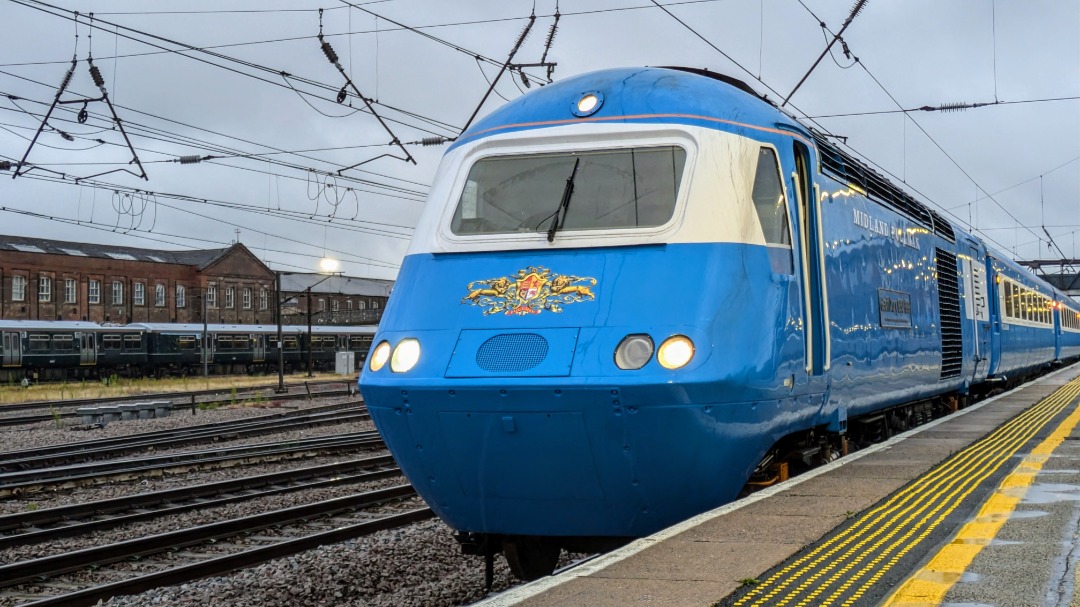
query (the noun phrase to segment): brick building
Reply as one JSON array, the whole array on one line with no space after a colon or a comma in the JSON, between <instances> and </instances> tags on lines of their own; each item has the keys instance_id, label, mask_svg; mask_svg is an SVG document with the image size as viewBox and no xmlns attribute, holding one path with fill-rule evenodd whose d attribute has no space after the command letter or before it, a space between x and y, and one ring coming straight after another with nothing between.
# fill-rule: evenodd
<instances>
[{"instance_id":1,"label":"brick building","mask_svg":"<svg viewBox=\"0 0 1080 607\"><path fill-rule=\"evenodd\" d=\"M322 325L351 325L378 324L393 286L393 281L311 273L282 273L282 314L284 324L303 325L307 323L308 300L308 288L311 290L312 323Z\"/></svg>"},{"instance_id":2,"label":"brick building","mask_svg":"<svg viewBox=\"0 0 1080 607\"><path fill-rule=\"evenodd\" d=\"M63 320L85 320L93 322L203 322L203 310L208 310L208 323L273 323L274 273L240 242L223 249L177 251L90 244L0 235L0 319Z\"/></svg>"}]
</instances>

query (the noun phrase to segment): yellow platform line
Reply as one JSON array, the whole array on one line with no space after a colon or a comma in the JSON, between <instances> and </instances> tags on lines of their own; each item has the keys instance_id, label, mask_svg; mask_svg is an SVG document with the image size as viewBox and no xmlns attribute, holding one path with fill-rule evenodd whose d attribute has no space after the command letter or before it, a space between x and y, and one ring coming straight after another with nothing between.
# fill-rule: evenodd
<instances>
[{"instance_id":1,"label":"yellow platform line","mask_svg":"<svg viewBox=\"0 0 1080 607\"><path fill-rule=\"evenodd\" d=\"M883 533L891 535L881 523L895 513L909 516L923 511L934 502L918 504L925 496L918 496L929 488L940 497L942 489L954 495L956 491L963 491L963 485L949 489L954 483L965 481L963 477L976 470L982 472L995 469L1068 404L1061 400L1080 380L1075 380L1029 409L966 450L959 453L936 470L901 491L889 502L869 511L859 523L850 527L800 559L792 563L737 601L735 605L758 604L763 600L772 603L771 599L778 599L781 604L786 603L815 583L831 569L841 566L844 557L836 553L853 541L859 548ZM794 587L794 592L778 596L789 585L795 583L799 576L787 577L799 569L812 574ZM868 527L874 530L867 537L864 532ZM939 502L932 510L939 510L944 504ZM904 507L905 500L917 500ZM823 568L816 567L828 559Z\"/></svg>"},{"instance_id":2,"label":"yellow platform line","mask_svg":"<svg viewBox=\"0 0 1080 607\"><path fill-rule=\"evenodd\" d=\"M1004 478L997 489L982 507L976 517L961 528L952 542L944 547L923 567L914 573L882 604L886 607L924 607L941 604L946 594L960 578L983 548L993 540L1019 504L1050 456L1080 422L1080 408L1077 408L1042 442L1019 464L1016 470Z\"/></svg>"}]
</instances>

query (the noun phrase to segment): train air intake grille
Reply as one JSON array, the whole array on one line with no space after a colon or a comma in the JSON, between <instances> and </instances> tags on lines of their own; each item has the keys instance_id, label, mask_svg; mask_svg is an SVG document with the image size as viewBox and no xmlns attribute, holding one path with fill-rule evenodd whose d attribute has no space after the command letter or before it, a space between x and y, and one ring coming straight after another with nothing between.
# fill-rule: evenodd
<instances>
[{"instance_id":1,"label":"train air intake grille","mask_svg":"<svg viewBox=\"0 0 1080 607\"><path fill-rule=\"evenodd\" d=\"M939 248L936 252L937 260L937 272L942 361L940 375L941 380L958 377L961 375L963 351L957 263L955 255Z\"/></svg>"},{"instance_id":2,"label":"train air intake grille","mask_svg":"<svg viewBox=\"0 0 1080 607\"><path fill-rule=\"evenodd\" d=\"M548 342L543 336L534 333L498 334L483 343L476 352L476 365L485 371L502 373L527 371L536 367L544 361L548 353Z\"/></svg>"}]
</instances>

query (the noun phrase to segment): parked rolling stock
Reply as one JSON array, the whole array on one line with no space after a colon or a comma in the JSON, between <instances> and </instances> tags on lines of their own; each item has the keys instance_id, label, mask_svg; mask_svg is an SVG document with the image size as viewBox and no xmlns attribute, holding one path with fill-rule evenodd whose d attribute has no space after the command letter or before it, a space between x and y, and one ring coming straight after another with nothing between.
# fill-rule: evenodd
<instances>
[{"instance_id":1,"label":"parked rolling stock","mask_svg":"<svg viewBox=\"0 0 1080 607\"><path fill-rule=\"evenodd\" d=\"M87 322L41 321L0 321L0 381L12 383L42 379L85 379L111 376L156 376L197 374L202 372L205 355L207 369L216 374L277 370L277 326L209 324L203 344L204 325L198 324L141 323L114 327ZM306 368L309 346L313 367L318 369L333 368L337 352L354 352L356 369L360 369L370 347L374 327L314 326L309 337L305 326L286 326L282 328L283 359L285 370Z\"/></svg>"},{"instance_id":2,"label":"parked rolling stock","mask_svg":"<svg viewBox=\"0 0 1080 607\"><path fill-rule=\"evenodd\" d=\"M984 393L1080 355L1080 304L962 230L733 78L680 68L630 68L589 73L535 90L491 113L457 139L441 163L359 383L372 417L403 470L419 492L471 552L503 551L516 575L532 579L553 569L560 548L586 549L645 535L736 498L747 484L774 482L781 466L832 460L849 442L868 442Z\"/></svg>"}]
</instances>

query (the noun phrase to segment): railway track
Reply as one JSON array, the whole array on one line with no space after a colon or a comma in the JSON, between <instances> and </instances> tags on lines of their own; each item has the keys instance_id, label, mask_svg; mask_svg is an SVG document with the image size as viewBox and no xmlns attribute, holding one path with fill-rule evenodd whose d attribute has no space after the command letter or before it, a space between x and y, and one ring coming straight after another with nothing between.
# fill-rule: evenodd
<instances>
[{"instance_id":1,"label":"railway track","mask_svg":"<svg viewBox=\"0 0 1080 607\"><path fill-rule=\"evenodd\" d=\"M321 545L353 539L379 531L408 525L434 516L430 509L416 506L397 512L415 494L410 484L393 487L255 515L237 518L156 535L0 566L0 598L7 604L19 605L75 607L94 604L113 596L133 594L162 586L184 583L207 576L216 575L301 552ZM109 580L101 584L86 581L88 577Z\"/></svg>"},{"instance_id":2,"label":"railway track","mask_svg":"<svg viewBox=\"0 0 1080 607\"><path fill-rule=\"evenodd\" d=\"M235 447L227 447L175 454L105 462L94 462L41 469L24 470L0 474L0 498L16 497L46 490L57 490L116 481L126 481L191 471L221 468L378 449L384 447L381 437L374 430L282 442L278 441Z\"/></svg>"},{"instance_id":3,"label":"railway track","mask_svg":"<svg viewBox=\"0 0 1080 607\"><path fill-rule=\"evenodd\" d=\"M190 408L193 412L196 406L217 406L234 402L258 400L277 401L305 399L316 397L350 396L356 393L354 380L331 380L327 381L286 384L287 393L275 394L276 386L256 386L236 390L222 389L131 395L91 399L75 399L55 401L43 401L0 405L0 427L31 424L72 418L77 416L75 410L79 408L142 401L169 401L175 409ZM23 415L11 415L11 413L24 411L43 412ZM336 385L344 385L336 390L327 388Z\"/></svg>"},{"instance_id":4,"label":"railway track","mask_svg":"<svg viewBox=\"0 0 1080 607\"><path fill-rule=\"evenodd\" d=\"M0 550L15 546L32 544L81 535L134 522L284 493L316 488L355 484L400 476L400 471L390 456L384 455L345 462L307 467L299 469L108 499L0 516Z\"/></svg>"},{"instance_id":5,"label":"railway track","mask_svg":"<svg viewBox=\"0 0 1080 607\"><path fill-rule=\"evenodd\" d=\"M204 424L169 430L149 432L113 438L84 441L25 450L0 452L0 473L69 465L96 460L113 458L135 453L142 453L187 445L219 442L303 428L359 421L369 419L368 411L357 401L275 413L242 419Z\"/></svg>"}]
</instances>

